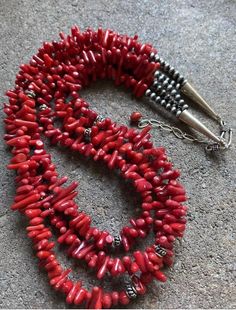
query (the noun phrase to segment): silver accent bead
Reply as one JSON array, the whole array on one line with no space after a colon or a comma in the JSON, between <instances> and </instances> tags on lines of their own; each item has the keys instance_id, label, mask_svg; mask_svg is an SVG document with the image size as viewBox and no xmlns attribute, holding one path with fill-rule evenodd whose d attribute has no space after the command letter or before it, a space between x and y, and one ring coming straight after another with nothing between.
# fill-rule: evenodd
<instances>
[{"instance_id":1,"label":"silver accent bead","mask_svg":"<svg viewBox=\"0 0 236 310\"><path fill-rule=\"evenodd\" d=\"M154 72L154 77L156 78L160 76L161 74L161 72L157 70L157 71Z\"/></svg>"},{"instance_id":2,"label":"silver accent bead","mask_svg":"<svg viewBox=\"0 0 236 310\"><path fill-rule=\"evenodd\" d=\"M184 78L181 74L177 79L177 82L181 84L183 83L185 79Z\"/></svg>"},{"instance_id":3,"label":"silver accent bead","mask_svg":"<svg viewBox=\"0 0 236 310\"><path fill-rule=\"evenodd\" d=\"M152 92L150 96L151 100L155 100L156 98L156 93Z\"/></svg>"},{"instance_id":4,"label":"silver accent bead","mask_svg":"<svg viewBox=\"0 0 236 310\"><path fill-rule=\"evenodd\" d=\"M158 54L156 54L155 57L155 62L160 62L160 58Z\"/></svg>"},{"instance_id":5,"label":"silver accent bead","mask_svg":"<svg viewBox=\"0 0 236 310\"><path fill-rule=\"evenodd\" d=\"M150 96L152 91L149 89L147 89L145 93L145 96L149 97Z\"/></svg>"},{"instance_id":6,"label":"silver accent bead","mask_svg":"<svg viewBox=\"0 0 236 310\"><path fill-rule=\"evenodd\" d=\"M171 92L171 95L174 96L177 94L177 90L175 89L174 88Z\"/></svg>"},{"instance_id":7,"label":"silver accent bead","mask_svg":"<svg viewBox=\"0 0 236 310\"><path fill-rule=\"evenodd\" d=\"M36 98L36 95L34 91L32 90L26 90L25 93L28 97L33 98L33 99Z\"/></svg>"},{"instance_id":8,"label":"silver accent bead","mask_svg":"<svg viewBox=\"0 0 236 310\"><path fill-rule=\"evenodd\" d=\"M155 102L159 104L160 102L161 104L161 97L159 96L157 96L155 100Z\"/></svg>"},{"instance_id":9,"label":"silver accent bead","mask_svg":"<svg viewBox=\"0 0 236 310\"><path fill-rule=\"evenodd\" d=\"M158 82L156 79L153 83L153 87L157 87L159 83Z\"/></svg>"},{"instance_id":10,"label":"silver accent bead","mask_svg":"<svg viewBox=\"0 0 236 310\"><path fill-rule=\"evenodd\" d=\"M163 101L162 99L160 104L163 106L167 105L166 104L166 100L163 99Z\"/></svg>"},{"instance_id":11,"label":"silver accent bead","mask_svg":"<svg viewBox=\"0 0 236 310\"><path fill-rule=\"evenodd\" d=\"M170 67L169 71L167 72L171 75L174 74L175 70L175 68L174 67Z\"/></svg>"},{"instance_id":12,"label":"silver accent bead","mask_svg":"<svg viewBox=\"0 0 236 310\"><path fill-rule=\"evenodd\" d=\"M188 109L190 107L186 104L184 104L182 108L182 110Z\"/></svg>"},{"instance_id":13,"label":"silver accent bead","mask_svg":"<svg viewBox=\"0 0 236 310\"><path fill-rule=\"evenodd\" d=\"M172 104L168 103L167 102L166 109L170 110L171 109L171 105Z\"/></svg>"},{"instance_id":14,"label":"silver accent bead","mask_svg":"<svg viewBox=\"0 0 236 310\"><path fill-rule=\"evenodd\" d=\"M166 78L164 82L163 81L163 86L166 87L169 85L169 78Z\"/></svg>"},{"instance_id":15,"label":"silver accent bead","mask_svg":"<svg viewBox=\"0 0 236 310\"><path fill-rule=\"evenodd\" d=\"M179 72L177 71L175 71L174 75L173 73L173 78L176 79L178 79L179 75Z\"/></svg>"},{"instance_id":16,"label":"silver accent bead","mask_svg":"<svg viewBox=\"0 0 236 310\"><path fill-rule=\"evenodd\" d=\"M170 67L169 63L166 62L163 69L165 70L163 71L167 71L171 68Z\"/></svg>"},{"instance_id":17,"label":"silver accent bead","mask_svg":"<svg viewBox=\"0 0 236 310\"><path fill-rule=\"evenodd\" d=\"M175 100L178 101L181 99L181 95L180 94L176 94L175 96Z\"/></svg>"},{"instance_id":18,"label":"silver accent bead","mask_svg":"<svg viewBox=\"0 0 236 310\"><path fill-rule=\"evenodd\" d=\"M173 86L169 84L167 87L167 91L171 91L173 88Z\"/></svg>"},{"instance_id":19,"label":"silver accent bead","mask_svg":"<svg viewBox=\"0 0 236 310\"><path fill-rule=\"evenodd\" d=\"M174 106L171 108L171 112L174 113L175 113L177 109L176 106Z\"/></svg>"},{"instance_id":20,"label":"silver accent bead","mask_svg":"<svg viewBox=\"0 0 236 310\"><path fill-rule=\"evenodd\" d=\"M114 238L112 244L113 247L118 247L122 244L121 243L122 240L120 235L118 235L114 236Z\"/></svg>"},{"instance_id":21,"label":"silver accent bead","mask_svg":"<svg viewBox=\"0 0 236 310\"><path fill-rule=\"evenodd\" d=\"M181 115L182 111L181 109L178 109L176 113L176 117L179 117Z\"/></svg>"},{"instance_id":22,"label":"silver accent bead","mask_svg":"<svg viewBox=\"0 0 236 310\"><path fill-rule=\"evenodd\" d=\"M39 106L39 111L43 111L47 109L49 107L45 104L43 104Z\"/></svg>"},{"instance_id":23,"label":"silver accent bead","mask_svg":"<svg viewBox=\"0 0 236 310\"><path fill-rule=\"evenodd\" d=\"M150 57L152 59L154 59L156 55L154 52L151 52Z\"/></svg>"},{"instance_id":24,"label":"silver accent bead","mask_svg":"<svg viewBox=\"0 0 236 310\"><path fill-rule=\"evenodd\" d=\"M155 245L155 251L158 256L161 257L165 256L167 253L166 249L165 249L159 245Z\"/></svg>"},{"instance_id":25,"label":"silver accent bead","mask_svg":"<svg viewBox=\"0 0 236 310\"><path fill-rule=\"evenodd\" d=\"M95 118L95 123L104 121L105 119L106 118L102 115L97 115L96 120Z\"/></svg>"},{"instance_id":26,"label":"silver accent bead","mask_svg":"<svg viewBox=\"0 0 236 310\"><path fill-rule=\"evenodd\" d=\"M84 132L84 138L86 142L90 142L91 130L91 128L86 128Z\"/></svg>"},{"instance_id":27,"label":"silver accent bead","mask_svg":"<svg viewBox=\"0 0 236 310\"><path fill-rule=\"evenodd\" d=\"M132 284L134 283L127 283L126 286L126 292L127 296L131 299L135 299L136 298L138 294L136 289L134 285Z\"/></svg>"},{"instance_id":28,"label":"silver accent bead","mask_svg":"<svg viewBox=\"0 0 236 310\"><path fill-rule=\"evenodd\" d=\"M182 98L179 102L180 105L183 105L185 102Z\"/></svg>"},{"instance_id":29,"label":"silver accent bead","mask_svg":"<svg viewBox=\"0 0 236 310\"><path fill-rule=\"evenodd\" d=\"M165 62L163 58L159 58L159 62L162 67L164 66Z\"/></svg>"},{"instance_id":30,"label":"silver accent bead","mask_svg":"<svg viewBox=\"0 0 236 310\"><path fill-rule=\"evenodd\" d=\"M165 79L165 74L164 76L163 74L158 77L159 82L163 82Z\"/></svg>"}]
</instances>

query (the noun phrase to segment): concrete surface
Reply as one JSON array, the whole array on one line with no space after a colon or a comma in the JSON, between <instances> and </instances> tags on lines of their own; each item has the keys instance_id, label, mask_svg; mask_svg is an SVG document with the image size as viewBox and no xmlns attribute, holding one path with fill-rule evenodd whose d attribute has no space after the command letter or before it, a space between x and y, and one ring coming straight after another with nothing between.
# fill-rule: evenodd
<instances>
[{"instance_id":1,"label":"concrete surface","mask_svg":"<svg viewBox=\"0 0 236 310\"><path fill-rule=\"evenodd\" d=\"M5 101L4 92L13 85L15 75L19 64L27 61L44 40L56 39L60 30L67 32L72 25L76 23L83 29L89 26L96 28L100 25L131 35L137 33L143 42L151 42L159 49L162 56L176 67L188 78L219 113L225 119L235 128L236 111L235 102L236 81L235 77L236 21L236 4L235 0L203 1L196 0L160 1L154 0L104 1L74 1L0 0L0 78L1 102ZM235 144L229 151L213 156L206 155L202 146L183 142L166 133L154 129L153 138L156 145L164 145L175 164L182 172L181 180L188 190L190 211L188 228L183 242L176 245L176 262L173 268L168 271L169 281L163 285L153 283L148 294L133 303L131 307L144 308L236 308L235 277L236 273L235 228ZM47 282L46 275L38 271L37 263L31 248L31 241L26 238L25 221L19 214L10 212L9 208L14 196L13 173L5 170L5 165L10 159L4 144L0 143L1 164L0 179L1 198L0 217L1 236L0 241L0 308L66 308L63 298L51 290ZM80 183L79 205L95 217L95 223L104 228L108 228L115 233L134 212L129 211L136 205L132 193L111 174L105 172L97 165L72 156L55 148L52 150L55 162L61 174L67 174L71 180L78 179ZM144 100L135 101L122 89L115 89L111 83L99 83L84 92L84 96L100 112L118 121L127 123L128 116L132 111L139 110L146 116L168 121L160 110L154 111ZM92 274L88 275L79 266L78 273L88 285L96 282ZM194 112L216 131L216 125L193 107ZM62 255L66 265L70 265ZM3 134L3 126L1 126L1 137Z\"/></svg>"}]
</instances>

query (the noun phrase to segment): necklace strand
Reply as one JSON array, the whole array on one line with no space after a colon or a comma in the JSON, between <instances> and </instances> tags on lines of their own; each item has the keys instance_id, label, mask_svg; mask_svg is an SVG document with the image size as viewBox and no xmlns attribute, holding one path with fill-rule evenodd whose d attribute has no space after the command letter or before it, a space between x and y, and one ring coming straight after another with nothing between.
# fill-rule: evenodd
<instances>
[{"instance_id":1,"label":"necklace strand","mask_svg":"<svg viewBox=\"0 0 236 310\"><path fill-rule=\"evenodd\" d=\"M109 308L118 304L127 305L131 300L146 292L148 284L153 280L165 282L167 278L162 269L166 266L171 266L173 262L173 245L176 238L181 238L185 229L187 207L183 204L186 200L185 190L177 180L180 174L167 159L164 147L154 147L149 132L152 126L147 126L140 131L123 125L118 125L110 119L101 116L89 108L89 104L79 96L79 91L98 79L112 79L117 86L122 84L133 92L137 98L142 97L154 81L154 74L160 67L159 63L151 60L150 54L157 51L149 44L141 44L136 36L130 37L100 28L96 31L88 30L81 32L75 25L71 30L71 36L60 33L61 41L45 42L29 63L20 66L20 70L16 77L15 88L6 93L9 98L9 104L5 104L4 110L6 114L5 123L6 132L5 139L13 155L8 168L16 171L16 194L11 210L17 210L28 218L27 234L32 240L36 256L39 260L39 264L47 273L51 285L55 290L65 294L67 303L96 309ZM50 139L51 144L63 147L105 164L109 169L117 171L123 179L133 186L141 201L139 217L131 219L129 224L121 229L119 235L113 236L108 232L92 226L92 218L75 203L77 182L64 186L68 177L59 177L50 155L45 149L42 139L42 134ZM54 252L55 242L51 241L52 235L52 226L57 232L57 243L65 245L67 257L86 262L88 268L93 270L100 281L107 275L115 277L127 274L129 280L120 291L105 291L100 287L96 286L89 289L84 288L81 281L73 281L70 277L71 269L63 269ZM116 256L116 251L130 251L140 238L145 238L152 231L154 235L154 243L142 250L133 251L132 255ZM135 112L131 117L131 121L138 122L141 115ZM55 126L58 119L61 123L61 127Z\"/></svg>"}]
</instances>

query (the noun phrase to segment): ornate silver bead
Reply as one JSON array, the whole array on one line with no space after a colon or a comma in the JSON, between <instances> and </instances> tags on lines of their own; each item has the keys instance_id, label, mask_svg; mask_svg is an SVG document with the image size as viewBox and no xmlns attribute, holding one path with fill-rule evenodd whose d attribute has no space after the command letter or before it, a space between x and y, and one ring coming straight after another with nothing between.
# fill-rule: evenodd
<instances>
[{"instance_id":1,"label":"ornate silver bead","mask_svg":"<svg viewBox=\"0 0 236 310\"><path fill-rule=\"evenodd\" d=\"M43 111L47 109L49 107L45 104L43 104L39 106L39 111Z\"/></svg>"},{"instance_id":2,"label":"ornate silver bead","mask_svg":"<svg viewBox=\"0 0 236 310\"><path fill-rule=\"evenodd\" d=\"M167 253L167 252L164 248L159 245L155 245L155 251L158 256L161 257L165 256Z\"/></svg>"},{"instance_id":3,"label":"ornate silver bead","mask_svg":"<svg viewBox=\"0 0 236 310\"><path fill-rule=\"evenodd\" d=\"M112 245L115 249L115 247L119 247L121 244L121 242L122 240L120 235L116 235L116 237L115 235L112 243Z\"/></svg>"},{"instance_id":4,"label":"ornate silver bead","mask_svg":"<svg viewBox=\"0 0 236 310\"><path fill-rule=\"evenodd\" d=\"M36 99L36 95L34 91L32 90L26 90L25 92L27 96L34 99L35 97Z\"/></svg>"},{"instance_id":5,"label":"ornate silver bead","mask_svg":"<svg viewBox=\"0 0 236 310\"><path fill-rule=\"evenodd\" d=\"M102 115L98 115L95 120L95 123L104 121L105 119L106 118Z\"/></svg>"},{"instance_id":6,"label":"ornate silver bead","mask_svg":"<svg viewBox=\"0 0 236 310\"><path fill-rule=\"evenodd\" d=\"M91 130L91 128L86 128L84 132L84 138L86 142L90 142Z\"/></svg>"},{"instance_id":7,"label":"ornate silver bead","mask_svg":"<svg viewBox=\"0 0 236 310\"><path fill-rule=\"evenodd\" d=\"M126 292L127 296L131 299L135 299L136 298L138 294L137 295L137 291L133 284L134 283L127 283L126 286Z\"/></svg>"}]
</instances>

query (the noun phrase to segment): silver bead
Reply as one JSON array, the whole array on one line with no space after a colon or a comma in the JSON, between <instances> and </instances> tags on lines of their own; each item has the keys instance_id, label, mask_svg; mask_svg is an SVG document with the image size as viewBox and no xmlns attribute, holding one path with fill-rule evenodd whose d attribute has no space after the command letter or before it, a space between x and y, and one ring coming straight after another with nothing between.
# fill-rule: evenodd
<instances>
[{"instance_id":1,"label":"silver bead","mask_svg":"<svg viewBox=\"0 0 236 310\"><path fill-rule=\"evenodd\" d=\"M177 90L173 89L171 92L171 95L174 96L177 94Z\"/></svg>"},{"instance_id":2,"label":"silver bead","mask_svg":"<svg viewBox=\"0 0 236 310\"><path fill-rule=\"evenodd\" d=\"M162 95L164 97L166 94L166 90L163 89L161 93L161 97Z\"/></svg>"},{"instance_id":3,"label":"silver bead","mask_svg":"<svg viewBox=\"0 0 236 310\"><path fill-rule=\"evenodd\" d=\"M180 89L181 86L178 82L178 85L177 83L175 87L177 90Z\"/></svg>"},{"instance_id":4,"label":"silver bead","mask_svg":"<svg viewBox=\"0 0 236 310\"><path fill-rule=\"evenodd\" d=\"M178 109L176 113L176 116L179 117L181 115L182 111L181 109Z\"/></svg>"},{"instance_id":5,"label":"silver bead","mask_svg":"<svg viewBox=\"0 0 236 310\"><path fill-rule=\"evenodd\" d=\"M36 95L34 91L32 90L26 90L25 92L28 97L32 98L36 98Z\"/></svg>"},{"instance_id":6,"label":"silver bead","mask_svg":"<svg viewBox=\"0 0 236 310\"><path fill-rule=\"evenodd\" d=\"M97 115L96 120L95 118L95 123L101 122L105 120L105 117L102 115Z\"/></svg>"},{"instance_id":7,"label":"silver bead","mask_svg":"<svg viewBox=\"0 0 236 310\"><path fill-rule=\"evenodd\" d=\"M163 83L163 86L166 87L169 85L169 82L167 78Z\"/></svg>"},{"instance_id":8,"label":"silver bead","mask_svg":"<svg viewBox=\"0 0 236 310\"><path fill-rule=\"evenodd\" d=\"M177 71L175 71L173 75L173 79L178 79L179 75L179 72Z\"/></svg>"},{"instance_id":9,"label":"silver bead","mask_svg":"<svg viewBox=\"0 0 236 310\"><path fill-rule=\"evenodd\" d=\"M176 94L175 96L175 100L178 101L181 99L181 95L180 94Z\"/></svg>"},{"instance_id":10,"label":"silver bead","mask_svg":"<svg viewBox=\"0 0 236 310\"><path fill-rule=\"evenodd\" d=\"M164 69L164 71L168 72L170 68L170 67L169 63L166 62L163 69Z\"/></svg>"},{"instance_id":11,"label":"silver bead","mask_svg":"<svg viewBox=\"0 0 236 310\"><path fill-rule=\"evenodd\" d=\"M165 79L165 74L164 76L163 74L159 76L158 79L159 82L163 82Z\"/></svg>"},{"instance_id":12,"label":"silver bead","mask_svg":"<svg viewBox=\"0 0 236 310\"><path fill-rule=\"evenodd\" d=\"M158 256L161 257L165 256L167 253L167 252L164 248L159 245L155 245L155 251Z\"/></svg>"},{"instance_id":13,"label":"silver bead","mask_svg":"<svg viewBox=\"0 0 236 310\"><path fill-rule=\"evenodd\" d=\"M41 104L39 107L39 111L43 111L47 109L49 107L45 104Z\"/></svg>"},{"instance_id":14,"label":"silver bead","mask_svg":"<svg viewBox=\"0 0 236 310\"><path fill-rule=\"evenodd\" d=\"M162 99L160 104L163 106L167 105L166 104L166 100L163 99L163 101Z\"/></svg>"},{"instance_id":15,"label":"silver bead","mask_svg":"<svg viewBox=\"0 0 236 310\"><path fill-rule=\"evenodd\" d=\"M155 100L156 98L156 93L152 92L150 96L151 101L152 100Z\"/></svg>"},{"instance_id":16,"label":"silver bead","mask_svg":"<svg viewBox=\"0 0 236 310\"><path fill-rule=\"evenodd\" d=\"M175 68L174 67L170 67L169 71L167 72L171 75L173 75L175 71Z\"/></svg>"},{"instance_id":17,"label":"silver bead","mask_svg":"<svg viewBox=\"0 0 236 310\"><path fill-rule=\"evenodd\" d=\"M173 80L171 80L170 84L174 86L176 82Z\"/></svg>"},{"instance_id":18,"label":"silver bead","mask_svg":"<svg viewBox=\"0 0 236 310\"><path fill-rule=\"evenodd\" d=\"M165 63L164 59L160 58L159 61L160 65L163 67Z\"/></svg>"},{"instance_id":19,"label":"silver bead","mask_svg":"<svg viewBox=\"0 0 236 310\"><path fill-rule=\"evenodd\" d=\"M84 132L84 138L86 142L89 142L90 140L91 132L91 128L86 128Z\"/></svg>"},{"instance_id":20,"label":"silver bead","mask_svg":"<svg viewBox=\"0 0 236 310\"><path fill-rule=\"evenodd\" d=\"M177 109L176 106L172 106L171 111L173 113L175 113Z\"/></svg>"},{"instance_id":21,"label":"silver bead","mask_svg":"<svg viewBox=\"0 0 236 310\"><path fill-rule=\"evenodd\" d=\"M185 79L184 78L181 74L177 79L177 82L181 84L183 83Z\"/></svg>"},{"instance_id":22,"label":"silver bead","mask_svg":"<svg viewBox=\"0 0 236 310\"><path fill-rule=\"evenodd\" d=\"M156 88L157 92L160 92L162 89L162 85L158 85Z\"/></svg>"},{"instance_id":23,"label":"silver bead","mask_svg":"<svg viewBox=\"0 0 236 310\"><path fill-rule=\"evenodd\" d=\"M170 91L174 88L173 87L170 83L167 87L167 91Z\"/></svg>"},{"instance_id":24,"label":"silver bead","mask_svg":"<svg viewBox=\"0 0 236 310\"><path fill-rule=\"evenodd\" d=\"M118 247L122 244L121 243L122 240L120 235L115 235L117 236L114 236L113 240L112 245L114 248L117 247Z\"/></svg>"},{"instance_id":25,"label":"silver bead","mask_svg":"<svg viewBox=\"0 0 236 310\"><path fill-rule=\"evenodd\" d=\"M159 96L157 96L155 100L155 102L159 104L160 102L161 104L161 97Z\"/></svg>"},{"instance_id":26,"label":"silver bead","mask_svg":"<svg viewBox=\"0 0 236 310\"><path fill-rule=\"evenodd\" d=\"M150 57L152 59L154 59L156 54L153 52L151 52Z\"/></svg>"},{"instance_id":27,"label":"silver bead","mask_svg":"<svg viewBox=\"0 0 236 310\"><path fill-rule=\"evenodd\" d=\"M182 98L179 102L180 105L183 105L185 102Z\"/></svg>"},{"instance_id":28,"label":"silver bead","mask_svg":"<svg viewBox=\"0 0 236 310\"><path fill-rule=\"evenodd\" d=\"M157 87L159 83L158 82L156 79L153 83L153 87Z\"/></svg>"},{"instance_id":29,"label":"silver bead","mask_svg":"<svg viewBox=\"0 0 236 310\"><path fill-rule=\"evenodd\" d=\"M182 110L188 109L190 107L186 104L184 104L182 108Z\"/></svg>"},{"instance_id":30,"label":"silver bead","mask_svg":"<svg viewBox=\"0 0 236 310\"><path fill-rule=\"evenodd\" d=\"M156 78L160 76L161 74L161 72L157 70L157 71L154 72L154 77Z\"/></svg>"},{"instance_id":31,"label":"silver bead","mask_svg":"<svg viewBox=\"0 0 236 310\"><path fill-rule=\"evenodd\" d=\"M152 89L147 89L145 93L145 96L149 97L152 91L150 90Z\"/></svg>"},{"instance_id":32,"label":"silver bead","mask_svg":"<svg viewBox=\"0 0 236 310\"><path fill-rule=\"evenodd\" d=\"M172 104L168 103L167 102L166 109L170 110L171 109L171 105Z\"/></svg>"},{"instance_id":33,"label":"silver bead","mask_svg":"<svg viewBox=\"0 0 236 310\"><path fill-rule=\"evenodd\" d=\"M134 283L127 283L126 286L126 292L127 296L131 299L135 299L136 298L138 294L137 295L137 291L133 284Z\"/></svg>"},{"instance_id":34,"label":"silver bead","mask_svg":"<svg viewBox=\"0 0 236 310\"><path fill-rule=\"evenodd\" d=\"M155 56L155 62L160 62L160 58L157 53Z\"/></svg>"}]
</instances>

